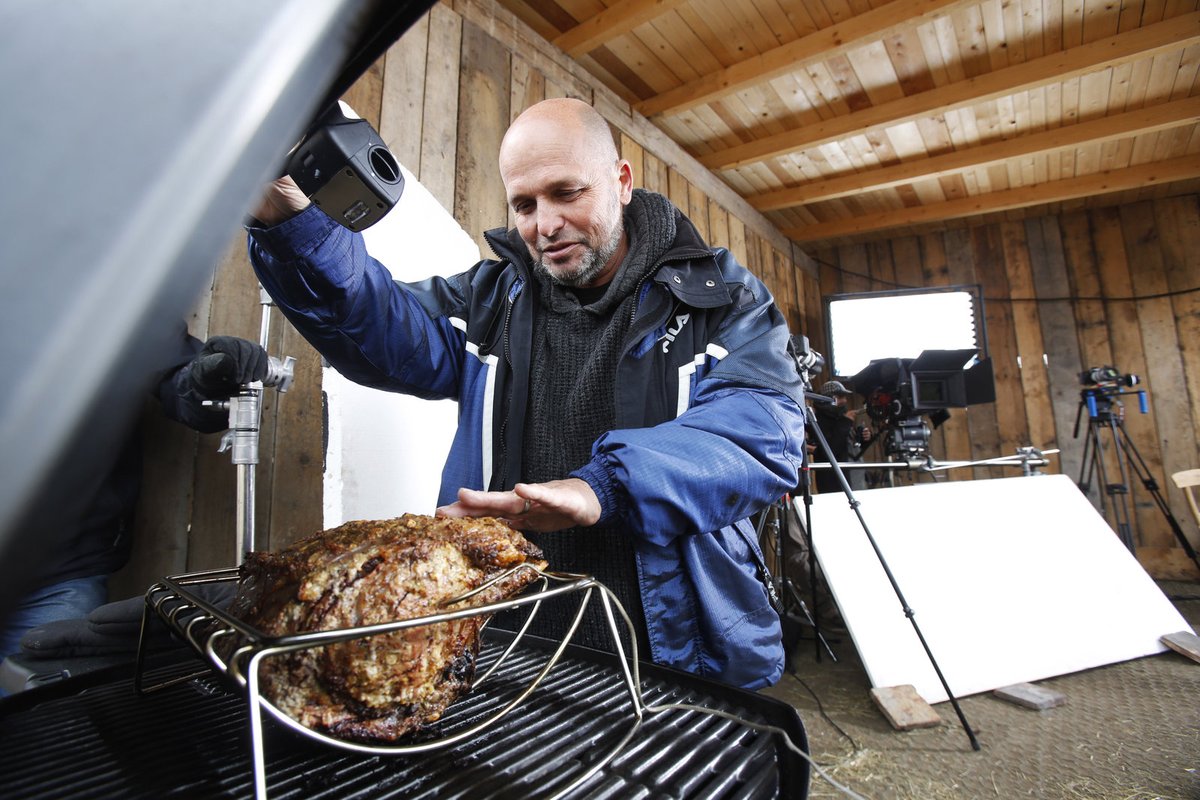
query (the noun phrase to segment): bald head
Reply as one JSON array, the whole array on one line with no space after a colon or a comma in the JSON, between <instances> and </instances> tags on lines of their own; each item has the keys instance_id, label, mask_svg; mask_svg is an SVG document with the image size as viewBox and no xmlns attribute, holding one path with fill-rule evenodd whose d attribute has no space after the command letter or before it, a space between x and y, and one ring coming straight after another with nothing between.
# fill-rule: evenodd
<instances>
[{"instance_id":1,"label":"bald head","mask_svg":"<svg viewBox=\"0 0 1200 800\"><path fill-rule=\"evenodd\" d=\"M500 144L499 166L507 197L519 230L536 267L556 282L573 286L597 286L611 279L627 250L622 211L632 196L632 171L628 162L619 158L608 124L595 110L582 101L571 99L551 99L527 108L512 124Z\"/></svg>"},{"instance_id":2,"label":"bald head","mask_svg":"<svg viewBox=\"0 0 1200 800\"><path fill-rule=\"evenodd\" d=\"M500 151L501 170L503 174L506 150L550 142L572 142L582 156L589 156L608 165L617 161L618 153L608 124L593 107L582 101L571 98L555 98L540 102L526 109L513 121L502 141Z\"/></svg>"}]
</instances>

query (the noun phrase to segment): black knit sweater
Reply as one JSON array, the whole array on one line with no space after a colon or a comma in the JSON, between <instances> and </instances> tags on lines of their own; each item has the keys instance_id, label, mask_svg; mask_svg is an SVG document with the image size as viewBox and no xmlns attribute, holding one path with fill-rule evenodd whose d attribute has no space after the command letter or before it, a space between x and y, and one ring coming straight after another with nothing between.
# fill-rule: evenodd
<instances>
[{"instance_id":1,"label":"black knit sweater","mask_svg":"<svg viewBox=\"0 0 1200 800\"><path fill-rule=\"evenodd\" d=\"M675 239L675 210L666 197L637 190L623 215L630 248L616 276L597 300L594 291L578 291L554 283L535 270L535 288L538 293L537 316L534 322L530 395L523 448L524 482L540 482L561 479L590 460L593 442L616 425L614 388L617 367L636 308L638 288ZM633 537L618 519L609 524L530 536L544 551L552 569L591 574L615 593L635 624L642 656L648 658L648 642L638 586ZM594 599L573 642L612 651L611 636L598 599ZM576 607L574 603L545 603L533 632L559 639L570 624Z\"/></svg>"}]
</instances>

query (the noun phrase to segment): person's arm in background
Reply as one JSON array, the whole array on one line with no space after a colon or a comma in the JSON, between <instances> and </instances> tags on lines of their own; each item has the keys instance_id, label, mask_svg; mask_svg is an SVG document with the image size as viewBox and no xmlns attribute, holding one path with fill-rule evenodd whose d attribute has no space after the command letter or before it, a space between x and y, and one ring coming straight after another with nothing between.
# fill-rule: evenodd
<instances>
[{"instance_id":1,"label":"person's arm in background","mask_svg":"<svg viewBox=\"0 0 1200 800\"><path fill-rule=\"evenodd\" d=\"M202 343L183 329L179 333L175 349L165 368L161 370L153 388L154 395L158 398L167 417L203 433L214 433L228 428L228 412L214 405L204 405L205 401L226 399L239 390L240 386L266 377L268 366L268 354L259 344L237 337L215 336Z\"/></svg>"}]
</instances>

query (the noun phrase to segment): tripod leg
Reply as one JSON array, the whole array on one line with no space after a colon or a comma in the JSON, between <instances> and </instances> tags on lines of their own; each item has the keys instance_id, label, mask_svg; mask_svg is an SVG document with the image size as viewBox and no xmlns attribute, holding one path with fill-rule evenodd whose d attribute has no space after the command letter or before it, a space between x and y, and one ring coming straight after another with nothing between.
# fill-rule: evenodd
<instances>
[{"instance_id":1,"label":"tripod leg","mask_svg":"<svg viewBox=\"0 0 1200 800\"><path fill-rule=\"evenodd\" d=\"M1105 490L1113 500L1114 515L1117 523L1117 530L1125 546L1136 555L1136 547L1132 533L1131 518L1128 502L1129 492L1129 485L1127 465L1118 437L1116 420L1110 416L1108 425L1115 447L1115 453L1121 482L1117 484L1104 483Z\"/></svg>"},{"instance_id":2,"label":"tripod leg","mask_svg":"<svg viewBox=\"0 0 1200 800\"><path fill-rule=\"evenodd\" d=\"M1100 429L1105 423L1101 418L1089 418L1084 450L1086 459L1081 466L1081 479L1079 485L1082 492L1089 493L1092 475L1097 475L1099 479L1098 495L1100 499L1100 510L1103 517L1109 518L1111 509L1111 524L1124 545L1133 553L1135 548L1129 524L1128 509L1125 503L1126 486L1109 484L1103 458Z\"/></svg>"},{"instance_id":3,"label":"tripod leg","mask_svg":"<svg viewBox=\"0 0 1200 800\"><path fill-rule=\"evenodd\" d=\"M818 583L818 567L814 549L808 532L811 528L811 492L806 496L805 517L805 524L800 526L794 507L789 508L792 517L796 518L797 525L801 530L808 548L808 560L810 579L810 589L813 615L816 627L814 629L816 637L820 643L824 645L832 660L836 663L837 659L832 650L821 635L819 627ZM814 642L814 652L816 660L820 662L821 655L819 647Z\"/></svg>"},{"instance_id":4,"label":"tripod leg","mask_svg":"<svg viewBox=\"0 0 1200 800\"><path fill-rule=\"evenodd\" d=\"M785 500L774 501L763 513L762 519L766 524L769 541L764 542L761 533L763 526L760 525L759 543L765 552L771 552L774 562L774 574L770 580L775 589L775 600L779 614L785 654L785 670L789 673L796 673L791 654L791 646L794 642L788 632L788 624L790 620L790 614L788 610L789 588L785 567L786 560L781 531L781 520L780 507Z\"/></svg>"},{"instance_id":5,"label":"tripod leg","mask_svg":"<svg viewBox=\"0 0 1200 800\"><path fill-rule=\"evenodd\" d=\"M787 537L791 535L791 527L793 523L800 531L808 549L808 557L812 606L811 613L800 598L791 582L787 581L787 588L796 603L804 612L814 631L814 639L815 657L818 663L821 659L821 649L822 645L834 662L839 661L821 631L818 616L818 607L817 590L818 572L809 529L800 520L789 499L785 498L780 537ZM805 487L807 502L811 506L811 496Z\"/></svg>"},{"instance_id":6,"label":"tripod leg","mask_svg":"<svg viewBox=\"0 0 1200 800\"><path fill-rule=\"evenodd\" d=\"M1118 446L1125 451L1131 471L1136 474L1143 486L1151 495L1186 554L1200 567L1200 557L1184 533L1180 524L1172 513L1155 480L1148 466L1125 429L1123 423L1118 421L1115 429L1121 435L1117 440Z\"/></svg>"},{"instance_id":7,"label":"tripod leg","mask_svg":"<svg viewBox=\"0 0 1200 800\"><path fill-rule=\"evenodd\" d=\"M1085 495L1089 495L1092 475L1093 462L1088 458L1092 451L1092 442L1091 429L1089 425L1089 429L1084 438L1084 446L1080 464L1080 474L1076 484Z\"/></svg>"}]
</instances>

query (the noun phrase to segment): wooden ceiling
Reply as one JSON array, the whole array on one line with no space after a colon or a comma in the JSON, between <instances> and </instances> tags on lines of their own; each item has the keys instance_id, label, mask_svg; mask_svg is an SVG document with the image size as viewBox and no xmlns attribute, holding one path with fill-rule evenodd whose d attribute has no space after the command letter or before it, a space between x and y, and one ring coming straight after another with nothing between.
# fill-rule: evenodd
<instances>
[{"instance_id":1,"label":"wooden ceiling","mask_svg":"<svg viewBox=\"0 0 1200 800\"><path fill-rule=\"evenodd\" d=\"M497 0L603 82L759 210L788 237L807 246L875 238L984 218L1002 218L1200 190L1200 0L628 0Z\"/></svg>"}]
</instances>

